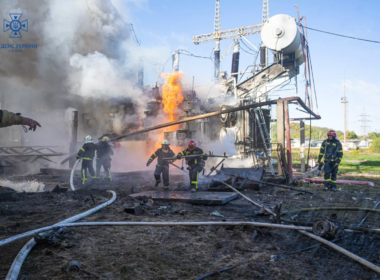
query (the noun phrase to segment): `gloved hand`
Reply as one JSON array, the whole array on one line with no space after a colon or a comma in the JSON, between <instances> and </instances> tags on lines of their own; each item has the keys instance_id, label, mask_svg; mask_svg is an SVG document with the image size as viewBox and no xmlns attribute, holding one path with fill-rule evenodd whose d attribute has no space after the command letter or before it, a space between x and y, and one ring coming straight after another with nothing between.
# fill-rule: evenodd
<instances>
[{"instance_id":1,"label":"gloved hand","mask_svg":"<svg viewBox=\"0 0 380 280\"><path fill-rule=\"evenodd\" d=\"M181 159L182 157L179 155L176 156L177 159Z\"/></svg>"},{"instance_id":2,"label":"gloved hand","mask_svg":"<svg viewBox=\"0 0 380 280\"><path fill-rule=\"evenodd\" d=\"M318 170L321 171L324 164L325 163L321 162L319 164Z\"/></svg>"},{"instance_id":3,"label":"gloved hand","mask_svg":"<svg viewBox=\"0 0 380 280\"><path fill-rule=\"evenodd\" d=\"M23 117L22 125L26 125L29 126L29 130L31 130L35 131L38 125L40 127L42 126L36 121L32 119L25 117Z\"/></svg>"},{"instance_id":4,"label":"gloved hand","mask_svg":"<svg viewBox=\"0 0 380 280\"><path fill-rule=\"evenodd\" d=\"M148 167L149 166L151 162L149 160L146 165Z\"/></svg>"},{"instance_id":5,"label":"gloved hand","mask_svg":"<svg viewBox=\"0 0 380 280\"><path fill-rule=\"evenodd\" d=\"M209 159L208 158L208 155L204 155L202 158L205 160Z\"/></svg>"}]
</instances>

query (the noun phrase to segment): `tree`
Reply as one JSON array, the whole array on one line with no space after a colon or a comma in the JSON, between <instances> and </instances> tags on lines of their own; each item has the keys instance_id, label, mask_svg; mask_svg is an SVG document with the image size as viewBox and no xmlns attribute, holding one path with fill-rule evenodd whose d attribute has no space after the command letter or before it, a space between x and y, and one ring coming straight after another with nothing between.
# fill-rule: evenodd
<instances>
[{"instance_id":1,"label":"tree","mask_svg":"<svg viewBox=\"0 0 380 280\"><path fill-rule=\"evenodd\" d=\"M373 138L372 142L371 143L369 148L370 152L375 153L380 153L380 136Z\"/></svg>"},{"instance_id":2,"label":"tree","mask_svg":"<svg viewBox=\"0 0 380 280\"><path fill-rule=\"evenodd\" d=\"M348 139L357 139L358 137L354 131L348 131L347 135L348 137Z\"/></svg>"},{"instance_id":3,"label":"tree","mask_svg":"<svg viewBox=\"0 0 380 280\"><path fill-rule=\"evenodd\" d=\"M373 132L369 132L371 133L368 133L368 138L370 139L374 139L376 137L380 137L380 133Z\"/></svg>"}]
</instances>

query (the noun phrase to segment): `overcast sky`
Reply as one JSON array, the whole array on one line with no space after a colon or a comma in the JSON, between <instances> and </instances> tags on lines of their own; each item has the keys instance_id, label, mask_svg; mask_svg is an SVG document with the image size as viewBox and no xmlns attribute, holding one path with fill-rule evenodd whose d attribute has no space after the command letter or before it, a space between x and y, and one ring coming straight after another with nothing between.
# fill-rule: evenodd
<instances>
[{"instance_id":1,"label":"overcast sky","mask_svg":"<svg viewBox=\"0 0 380 280\"><path fill-rule=\"evenodd\" d=\"M322 120L313 122L313 125L330 127L339 130L343 130L343 108L342 101L344 80L346 85L346 93L348 100L348 129L353 130L358 134L362 134L360 119L364 111L369 115L370 127L367 131L380 131L380 80L378 66L380 62L380 44L372 43L333 36L309 30L308 38L314 72L319 110ZM195 46L192 42L192 36L213 32L215 4L215 0L199 0L185 1L165 0L155 1L151 0L141 1L135 0L131 1L111 0L127 20L133 23L138 37L141 41L142 47L147 49L147 57L149 57L149 48L161 46L164 51L161 60L156 62L163 63L169 58L170 52L179 49L185 49L196 55L210 57L215 43L206 43ZM308 26L313 28L350 36L380 41L380 18L378 12L380 8L380 1L374 0L361 1L347 0L343 1L333 0L306 1L270 0L270 15L285 14L297 17L295 2L299 7L301 16L306 16ZM220 0L222 30L261 23L262 0ZM189 79L194 75L196 84L209 83L213 75L213 65L210 60L185 56L180 56L180 68ZM157 66L147 64L145 83L154 83L156 79ZM253 62L254 56L241 51L241 71ZM231 71L231 55L228 55L221 64L221 70ZM298 77L299 95L304 97L304 78L302 72ZM262 37L258 34L246 37L256 46L260 44ZM232 42L232 38L221 42L221 54L225 51ZM281 97L296 95L294 90L280 93ZM292 110L291 117L300 117L303 113ZM171 62L166 65L165 71L171 71Z\"/></svg>"}]
</instances>

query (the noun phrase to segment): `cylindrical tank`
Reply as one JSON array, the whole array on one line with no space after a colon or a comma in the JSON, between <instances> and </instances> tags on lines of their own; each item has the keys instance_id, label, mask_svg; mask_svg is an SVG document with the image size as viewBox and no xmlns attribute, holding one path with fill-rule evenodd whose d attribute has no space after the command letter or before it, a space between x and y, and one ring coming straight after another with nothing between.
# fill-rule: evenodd
<instances>
[{"instance_id":1,"label":"cylindrical tank","mask_svg":"<svg viewBox=\"0 0 380 280\"><path fill-rule=\"evenodd\" d=\"M267 47L273 51L281 52L287 54L295 53L295 59L302 57L301 36L299 29L294 18L288 15L283 14L279 14L272 17L266 22L262 28L261 33L261 37L263 42Z\"/></svg>"}]
</instances>

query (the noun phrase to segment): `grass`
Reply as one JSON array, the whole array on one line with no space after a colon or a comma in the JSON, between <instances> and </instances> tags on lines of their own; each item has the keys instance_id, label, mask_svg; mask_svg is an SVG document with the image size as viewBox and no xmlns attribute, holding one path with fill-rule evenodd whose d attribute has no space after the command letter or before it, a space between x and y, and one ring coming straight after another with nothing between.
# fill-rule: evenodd
<instances>
[{"instance_id":1,"label":"grass","mask_svg":"<svg viewBox=\"0 0 380 280\"><path fill-rule=\"evenodd\" d=\"M340 165L339 170L340 172L345 173L349 172L364 173L380 174L380 154L375 154L371 153L367 150L360 150L352 152L344 152L343 159ZM294 163L300 163L300 153L299 149L292 149L292 158ZM310 155L314 155L316 160L318 160L319 149L310 149ZM306 149L305 154L307 158L307 151ZM352 161L358 161L356 162L350 162Z\"/></svg>"}]
</instances>

